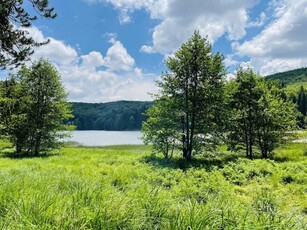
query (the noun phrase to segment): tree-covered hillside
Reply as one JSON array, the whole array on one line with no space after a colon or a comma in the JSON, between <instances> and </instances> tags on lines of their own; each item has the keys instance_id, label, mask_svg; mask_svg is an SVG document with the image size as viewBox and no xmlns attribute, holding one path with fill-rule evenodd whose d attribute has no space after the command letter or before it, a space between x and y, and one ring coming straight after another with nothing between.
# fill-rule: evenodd
<instances>
[{"instance_id":1,"label":"tree-covered hillside","mask_svg":"<svg viewBox=\"0 0 307 230\"><path fill-rule=\"evenodd\" d=\"M118 102L100 103L72 103L72 107L74 118L69 121L76 126L77 130L140 130L142 122L145 120L145 116L143 114L152 104L152 102L130 101L116 101Z\"/></svg>"},{"instance_id":2,"label":"tree-covered hillside","mask_svg":"<svg viewBox=\"0 0 307 230\"><path fill-rule=\"evenodd\" d=\"M301 68L288 71L284 72L282 72L267 76L266 77L267 80L273 80L280 81L283 86L300 83L303 82L307 82L307 67L303 68Z\"/></svg>"},{"instance_id":3,"label":"tree-covered hillside","mask_svg":"<svg viewBox=\"0 0 307 230\"><path fill-rule=\"evenodd\" d=\"M267 76L265 79L269 81L273 81L278 82L279 86L284 89L283 90L283 99L289 99L293 101L297 106L298 111L302 114L297 116L297 121L298 119L298 124L301 128L306 127L307 102L307 67L304 68L296 69Z\"/></svg>"},{"instance_id":4,"label":"tree-covered hillside","mask_svg":"<svg viewBox=\"0 0 307 230\"><path fill-rule=\"evenodd\" d=\"M98 103L72 103L72 106L74 117L71 121L76 126L77 130L140 130L142 122L146 119L143 114L154 102L130 101L116 101L118 102ZM301 84L303 86L307 85L307 67L305 68L297 69L270 75L265 78L268 80L279 81L291 95L298 95Z\"/></svg>"}]
</instances>

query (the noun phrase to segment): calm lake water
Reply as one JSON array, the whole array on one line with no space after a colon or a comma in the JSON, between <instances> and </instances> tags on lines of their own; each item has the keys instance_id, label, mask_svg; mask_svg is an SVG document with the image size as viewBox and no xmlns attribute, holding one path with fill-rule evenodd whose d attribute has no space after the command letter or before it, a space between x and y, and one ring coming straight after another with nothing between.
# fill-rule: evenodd
<instances>
[{"instance_id":1,"label":"calm lake water","mask_svg":"<svg viewBox=\"0 0 307 230\"><path fill-rule=\"evenodd\" d=\"M74 131L71 138L66 139L63 141L71 141L76 142L84 146L99 146L116 145L137 144L143 144L142 140L140 139L141 135L141 131Z\"/></svg>"}]
</instances>

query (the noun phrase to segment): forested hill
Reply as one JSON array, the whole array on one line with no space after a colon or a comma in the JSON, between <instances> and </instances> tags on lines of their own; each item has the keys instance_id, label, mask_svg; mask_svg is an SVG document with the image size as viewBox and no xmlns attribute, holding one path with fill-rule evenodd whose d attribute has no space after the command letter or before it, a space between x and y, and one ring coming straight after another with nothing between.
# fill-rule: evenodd
<instances>
[{"instance_id":1,"label":"forested hill","mask_svg":"<svg viewBox=\"0 0 307 230\"><path fill-rule=\"evenodd\" d=\"M74 118L69 121L74 124L78 130L140 130L142 121L144 121L146 117L142 114L153 104L153 102L131 101L116 101L118 102L98 103L72 103L72 107Z\"/></svg>"},{"instance_id":2,"label":"forested hill","mask_svg":"<svg viewBox=\"0 0 307 230\"><path fill-rule=\"evenodd\" d=\"M298 116L297 118L298 120L298 124L301 128L305 127L306 129L307 105L307 67L304 68L296 69L267 76L265 80L271 81L275 81L279 82L280 87L283 88L283 98L286 99L286 98L292 100L297 106L298 111L300 112L302 116Z\"/></svg>"},{"instance_id":3,"label":"forested hill","mask_svg":"<svg viewBox=\"0 0 307 230\"><path fill-rule=\"evenodd\" d=\"M275 80L280 81L283 86L299 83L303 82L307 82L307 67L304 68L296 69L284 72L274 74L266 77L267 80Z\"/></svg>"}]
</instances>

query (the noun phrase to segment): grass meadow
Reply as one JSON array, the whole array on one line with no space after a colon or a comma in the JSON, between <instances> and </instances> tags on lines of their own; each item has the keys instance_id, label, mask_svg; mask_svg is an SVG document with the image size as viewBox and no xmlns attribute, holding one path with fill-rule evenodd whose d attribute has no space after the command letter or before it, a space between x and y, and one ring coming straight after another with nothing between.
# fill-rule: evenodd
<instances>
[{"instance_id":1,"label":"grass meadow","mask_svg":"<svg viewBox=\"0 0 307 230\"><path fill-rule=\"evenodd\" d=\"M303 143L289 143L278 148L272 160L249 160L238 154L230 154L223 147L217 155L196 158L187 165L179 157L166 161L159 155L151 155L150 146L115 146L94 148L68 146L53 155L37 158L12 158L9 154L13 151L8 143L2 141L0 145L0 229L300 229L307 229L307 145Z\"/></svg>"}]
</instances>

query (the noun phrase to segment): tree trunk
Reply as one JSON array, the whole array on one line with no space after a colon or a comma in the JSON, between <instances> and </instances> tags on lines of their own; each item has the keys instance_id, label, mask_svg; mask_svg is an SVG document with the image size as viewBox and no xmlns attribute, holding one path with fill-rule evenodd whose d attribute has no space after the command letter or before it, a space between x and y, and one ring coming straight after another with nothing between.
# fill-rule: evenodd
<instances>
[{"instance_id":1,"label":"tree trunk","mask_svg":"<svg viewBox=\"0 0 307 230\"><path fill-rule=\"evenodd\" d=\"M35 142L34 153L35 156L38 156L40 151L41 139L41 134L38 134L38 135Z\"/></svg>"},{"instance_id":2,"label":"tree trunk","mask_svg":"<svg viewBox=\"0 0 307 230\"><path fill-rule=\"evenodd\" d=\"M16 152L17 154L21 153L22 149L20 145L17 143L16 146Z\"/></svg>"},{"instance_id":3,"label":"tree trunk","mask_svg":"<svg viewBox=\"0 0 307 230\"><path fill-rule=\"evenodd\" d=\"M253 159L253 149L252 149L252 143L251 142L249 143L249 157L250 159ZM251 141L251 140L250 140Z\"/></svg>"},{"instance_id":4,"label":"tree trunk","mask_svg":"<svg viewBox=\"0 0 307 230\"><path fill-rule=\"evenodd\" d=\"M263 159L267 159L268 157L268 147L265 143L262 149L261 148L262 157Z\"/></svg>"},{"instance_id":5,"label":"tree trunk","mask_svg":"<svg viewBox=\"0 0 307 230\"><path fill-rule=\"evenodd\" d=\"M252 131L252 126L251 119L249 119L249 132L248 136L249 140L248 139L249 145L249 158L252 159L253 159L253 148L252 150L253 146L253 142Z\"/></svg>"},{"instance_id":6,"label":"tree trunk","mask_svg":"<svg viewBox=\"0 0 307 230\"><path fill-rule=\"evenodd\" d=\"M268 157L268 152L265 148L262 152L262 158L267 159Z\"/></svg>"},{"instance_id":7,"label":"tree trunk","mask_svg":"<svg viewBox=\"0 0 307 230\"><path fill-rule=\"evenodd\" d=\"M186 145L186 138L184 134L182 136L182 147L183 157L185 160L187 152Z\"/></svg>"},{"instance_id":8,"label":"tree trunk","mask_svg":"<svg viewBox=\"0 0 307 230\"><path fill-rule=\"evenodd\" d=\"M248 139L249 141L247 131L246 129L245 136L245 143L246 147L245 145L246 153L246 158L249 158L249 143Z\"/></svg>"}]
</instances>

